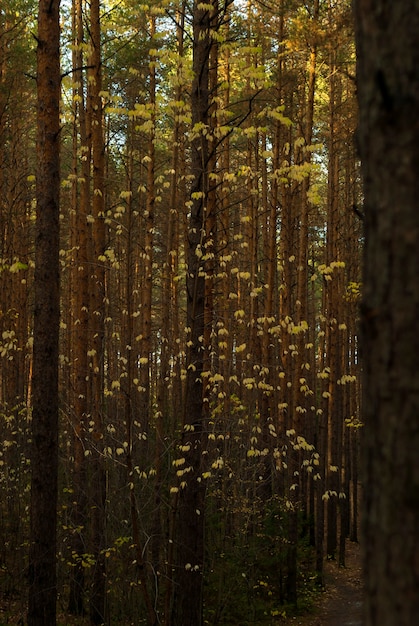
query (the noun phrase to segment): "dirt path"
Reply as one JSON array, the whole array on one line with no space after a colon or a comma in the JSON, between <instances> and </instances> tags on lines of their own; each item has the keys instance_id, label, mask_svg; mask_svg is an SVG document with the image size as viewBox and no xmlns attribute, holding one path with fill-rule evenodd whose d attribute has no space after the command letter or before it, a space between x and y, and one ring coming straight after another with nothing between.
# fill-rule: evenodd
<instances>
[{"instance_id":1,"label":"dirt path","mask_svg":"<svg viewBox=\"0 0 419 626\"><path fill-rule=\"evenodd\" d=\"M293 619L290 623L300 626L362 626L362 612L363 598L361 564L360 548L358 544L347 542L346 568L340 568L333 562L325 562L325 571L326 591L322 595L315 612L311 615Z\"/></svg>"},{"instance_id":2,"label":"dirt path","mask_svg":"<svg viewBox=\"0 0 419 626\"><path fill-rule=\"evenodd\" d=\"M345 568L339 568L333 563L328 563L326 569L326 580L327 590L323 599L319 616L320 620L319 625L326 626L362 626L362 606L363 598L361 564L360 545L347 542L347 559Z\"/></svg>"}]
</instances>

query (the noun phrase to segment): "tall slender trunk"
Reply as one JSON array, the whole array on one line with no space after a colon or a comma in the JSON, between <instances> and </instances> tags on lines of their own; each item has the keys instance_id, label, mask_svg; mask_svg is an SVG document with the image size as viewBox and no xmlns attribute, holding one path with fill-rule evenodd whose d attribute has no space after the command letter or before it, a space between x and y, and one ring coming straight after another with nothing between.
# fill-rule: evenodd
<instances>
[{"instance_id":1,"label":"tall slender trunk","mask_svg":"<svg viewBox=\"0 0 419 626\"><path fill-rule=\"evenodd\" d=\"M156 79L155 56L150 53L149 72L149 102L151 127L147 141L146 190L146 202L144 214L144 243L143 266L143 282L141 290L141 318L142 326L139 344L140 363L139 368L140 393L139 400L139 416L141 420L143 432L149 434L151 369L152 353L152 334L151 327L152 315L153 269L154 224L155 214L155 150L156 136L155 132L156 110ZM150 16L150 44L153 48L155 44L156 22L156 16ZM145 446L141 446L143 454Z\"/></svg>"},{"instance_id":2,"label":"tall slender trunk","mask_svg":"<svg viewBox=\"0 0 419 626\"><path fill-rule=\"evenodd\" d=\"M340 491L341 462L342 454L342 386L337 382L342 374L341 362L342 342L339 327L341 308L341 299L337 294L342 293L339 270L333 270L332 280L326 280L324 286L326 295L325 302L326 328L326 344L329 372L327 396L328 442L326 476L326 487L330 496L327 501L327 552L328 558L335 559L338 543L338 495ZM340 248L339 235L340 218L339 211L339 169L340 163L338 125L338 112L341 101L341 82L336 70L336 54L333 50L330 55L329 112L329 124L330 130L328 150L328 179L326 265L331 267L332 263L339 261Z\"/></svg>"},{"instance_id":3,"label":"tall slender trunk","mask_svg":"<svg viewBox=\"0 0 419 626\"><path fill-rule=\"evenodd\" d=\"M74 0L72 16L73 36L73 62L74 75L73 100L75 104L73 136L71 218L71 244L74 251L73 264L71 275L72 294L71 319L71 350L72 356L71 371L73 422L73 460L72 475L73 503L71 516L72 534L70 540L72 554L76 561L73 568L69 588L68 612L80 616L84 610L85 571L81 561L81 556L85 551L86 515L87 507L85 439L87 431L88 409L88 364L89 284L88 241L87 215L89 211L90 193L90 151L87 139L87 125L82 67L83 63L82 45L83 39L83 21L81 0ZM81 163L81 171L79 171L78 154L81 147L86 158Z\"/></svg>"},{"instance_id":4,"label":"tall slender trunk","mask_svg":"<svg viewBox=\"0 0 419 626\"><path fill-rule=\"evenodd\" d=\"M91 467L92 471L92 551L95 561L90 596L90 619L92 624L103 624L106 619L106 569L104 551L105 546L106 516L105 506L106 498L106 477L103 453L101 447L104 435L104 411L103 402L104 380L104 333L106 273L105 265L100 261L103 257L106 246L106 230L104 218L105 194L105 153L103 129L102 96L101 26L100 17L100 0L90 0L90 25L91 47L88 94L88 106L91 118L92 174L92 213L94 224L92 231L92 267L95 271L91 275L91 313L92 349L91 390L92 453Z\"/></svg>"},{"instance_id":5,"label":"tall slender trunk","mask_svg":"<svg viewBox=\"0 0 419 626\"><path fill-rule=\"evenodd\" d=\"M195 134L191 146L191 163L192 183L187 245L187 323L188 331L187 374L184 406L181 448L185 458L185 466L188 470L180 487L176 539L177 543L177 573L174 600L173 625L203 626L203 579L204 557L205 482L202 478L202 452L206 443L206 424L204 418L202 381L205 289L205 280L202 259L205 240L205 216L208 199L208 172L209 150L207 133L209 106L209 62L212 43L210 33L212 12L205 6L195 1L193 11L193 80L191 96L192 123Z\"/></svg>"},{"instance_id":6,"label":"tall slender trunk","mask_svg":"<svg viewBox=\"0 0 419 626\"><path fill-rule=\"evenodd\" d=\"M58 378L60 298L59 289L59 263L60 139L60 55L59 0L39 0L37 46L37 86L38 90L37 113L37 213L36 230L33 381L31 509L28 625L33 626L54 626L56 622L57 579L56 570L57 528L58 430Z\"/></svg>"},{"instance_id":7,"label":"tall slender trunk","mask_svg":"<svg viewBox=\"0 0 419 626\"><path fill-rule=\"evenodd\" d=\"M170 618L172 591L172 573L174 553L174 546L171 535L173 530L173 515L163 519L161 492L164 478L163 469L163 444L165 433L173 433L173 421L177 408L170 402L173 383L173 365L170 361L175 351L175 343L179 330L175 320L177 313L177 288L174 282L178 260L178 225L179 207L183 204L184 198L178 184L180 177L183 148L183 124L176 118L173 130L172 170L169 203L169 212L165 235L165 256L162 272L162 318L161 325L162 333L160 375L157 388L156 438L155 451L155 508L153 518L152 558L154 566L162 571L163 564L161 563L162 545L161 538L165 529L171 540L167 548L166 565L166 579L164 595L164 624L169 624ZM180 102L183 94L183 86L180 80L181 68L184 61L184 1L177 14L177 49L179 61L175 101Z\"/></svg>"}]
</instances>

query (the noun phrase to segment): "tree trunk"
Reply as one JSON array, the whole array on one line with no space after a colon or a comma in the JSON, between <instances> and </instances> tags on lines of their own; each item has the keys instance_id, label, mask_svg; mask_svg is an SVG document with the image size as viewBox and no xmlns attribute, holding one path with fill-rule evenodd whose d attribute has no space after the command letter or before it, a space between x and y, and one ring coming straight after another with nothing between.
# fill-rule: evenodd
<instances>
[{"instance_id":1,"label":"tree trunk","mask_svg":"<svg viewBox=\"0 0 419 626\"><path fill-rule=\"evenodd\" d=\"M204 514L205 481L202 477L202 451L205 445L206 431L204 416L202 378L204 354L203 349L204 324L205 281L201 258L204 250L205 216L208 191L208 172L209 150L207 137L209 101L209 62L212 43L210 32L212 16L206 6L195 2L193 12L193 67L194 75L191 98L192 120L195 135L191 147L191 164L193 179L191 190L191 205L188 228L187 255L187 321L189 344L187 356L187 375L184 408L182 442L181 448L184 455L187 472L181 482L177 526L177 576L174 602L173 625L192 626L203 626ZM188 483L183 487L182 482Z\"/></svg>"},{"instance_id":2,"label":"tree trunk","mask_svg":"<svg viewBox=\"0 0 419 626\"><path fill-rule=\"evenodd\" d=\"M419 307L419 215L418 211L419 181L417 170L419 159L419 129L417 118L419 103L419 48L416 41L419 28L419 7L417 1L403 2L355 0L355 10L358 57L358 93L360 109L359 140L363 171L365 202L365 255L362 315L364 378L363 416L365 421L364 456L364 555L366 578L366 626L409 625L416 623L419 612L419 468L418 460L419 440L418 416L419 412L419 336L417 327Z\"/></svg>"},{"instance_id":3,"label":"tree trunk","mask_svg":"<svg viewBox=\"0 0 419 626\"><path fill-rule=\"evenodd\" d=\"M59 12L60 0L40 0L38 18L37 75L38 100L37 111L37 214L36 231L33 382L31 516L29 569L29 592L28 625L33 626L53 626L56 622L57 577L56 572L57 479L58 467L58 373L59 305L59 220L60 176L59 144L60 130L59 107L60 101Z\"/></svg>"},{"instance_id":4,"label":"tree trunk","mask_svg":"<svg viewBox=\"0 0 419 626\"><path fill-rule=\"evenodd\" d=\"M153 266L154 246L154 228L156 197L155 183L156 153L155 147L156 141L156 94L157 84L155 64L156 60L155 56L150 52L149 97L149 110L151 127L147 134L146 195L146 200L143 225L144 249L142 266L141 307L141 318L142 326L138 349L140 358L139 363L139 385L140 389L138 413L140 417L143 431L149 437L151 410L150 412L152 352L152 327ZM155 46L156 22L156 17L151 15L149 24L150 32L150 45ZM141 445L141 452L144 457L147 446Z\"/></svg>"},{"instance_id":5,"label":"tree trunk","mask_svg":"<svg viewBox=\"0 0 419 626\"><path fill-rule=\"evenodd\" d=\"M92 456L91 464L92 488L91 507L92 551L95 562L93 570L90 594L90 624L101 624L106 622L106 561L104 556L106 525L106 477L104 460L100 444L104 438L104 341L105 295L106 287L105 266L102 260L106 246L106 228L104 220L105 200L105 151L103 130L101 36L100 0L91 0L90 5L90 28L91 46L90 65L88 79L88 109L91 123L92 173L93 192L92 197L92 212L94 220L92 231L92 265L93 271L91 275L91 324L93 353L92 362L91 386Z\"/></svg>"},{"instance_id":6,"label":"tree trunk","mask_svg":"<svg viewBox=\"0 0 419 626\"><path fill-rule=\"evenodd\" d=\"M71 209L71 245L74 252L72 272L71 307L71 350L72 363L71 379L73 418L73 461L72 474L73 504L71 514L71 551L76 560L69 586L68 612L75 615L82 615L84 610L85 569L81 561L81 556L85 551L86 516L87 507L85 442L88 407L88 357L87 352L89 313L89 287L88 238L87 216L89 212L90 192L90 151L88 147L86 127L87 123L84 94L85 88L82 69L83 63L82 43L83 39L83 20L81 0L74 0L73 5L73 50L74 88L73 99L75 108L74 115L72 167L73 171ZM79 167L78 149L84 147L86 158Z\"/></svg>"}]
</instances>

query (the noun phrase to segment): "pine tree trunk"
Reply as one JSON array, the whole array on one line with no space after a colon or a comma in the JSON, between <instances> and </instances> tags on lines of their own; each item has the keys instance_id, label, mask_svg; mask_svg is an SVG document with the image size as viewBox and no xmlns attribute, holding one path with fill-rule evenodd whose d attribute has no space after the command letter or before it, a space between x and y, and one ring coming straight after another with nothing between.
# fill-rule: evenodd
<instances>
[{"instance_id":1,"label":"pine tree trunk","mask_svg":"<svg viewBox=\"0 0 419 626\"><path fill-rule=\"evenodd\" d=\"M87 413L88 391L87 377L88 367L87 345L88 341L89 280L88 259L87 217L90 197L90 151L87 146L86 125L86 117L83 74L81 69L83 65L82 43L83 39L83 25L81 0L73 2L73 62L75 86L74 85L75 118L73 132L73 168L71 218L71 245L74 252L71 280L71 329L71 346L72 366L71 377L73 425L73 454L74 460L72 470L73 505L71 513L72 534L70 539L72 555L78 557L85 552L85 534L87 503L85 442ZM84 610L85 569L79 557L73 568L69 588L68 612L75 615L82 615ZM82 163L80 172L78 152L80 145L84 147L86 158Z\"/></svg>"},{"instance_id":2,"label":"pine tree trunk","mask_svg":"<svg viewBox=\"0 0 419 626\"><path fill-rule=\"evenodd\" d=\"M106 478L103 455L100 444L104 437L104 329L105 307L105 264L101 261L106 247L106 229L104 219L105 195L105 169L102 102L102 74L100 4L98 0L92 0L90 4L90 26L91 48L88 88L88 109L91 123L92 171L92 213L94 221L91 236L92 249L91 298L90 302L92 341L91 407L90 412L92 424L91 466L92 510L91 522L92 540L92 551L95 562L93 570L90 594L90 622L95 625L105 623L106 617L106 566L104 554L106 525Z\"/></svg>"},{"instance_id":3,"label":"pine tree trunk","mask_svg":"<svg viewBox=\"0 0 419 626\"><path fill-rule=\"evenodd\" d=\"M36 226L33 382L31 511L28 625L33 626L54 626L56 622L57 579L56 572L57 486L58 464L58 396L59 284L59 222L60 178L59 140L60 134L59 106L60 102L59 17L59 0L40 0L38 19L37 80L38 93L37 116L37 219Z\"/></svg>"},{"instance_id":4,"label":"pine tree trunk","mask_svg":"<svg viewBox=\"0 0 419 626\"><path fill-rule=\"evenodd\" d=\"M358 57L358 93L360 109L359 141L363 172L365 201L365 255L362 324L364 376L363 380L364 456L364 554L366 577L366 626L412 626L419 616L419 430L418 426L419 404L419 336L417 327L419 310L419 223L418 200L419 128L417 118L419 106L419 48L416 41L419 28L419 7L416 1L398 2L356 0L355 5Z\"/></svg>"},{"instance_id":5,"label":"pine tree trunk","mask_svg":"<svg viewBox=\"0 0 419 626\"><path fill-rule=\"evenodd\" d=\"M187 356L187 375L184 405L182 447L186 461L185 466L191 469L185 475L186 486L180 490L176 538L177 544L177 578L175 585L173 624L185 626L203 626L204 513L205 482L202 478L202 453L207 435L204 417L202 376L204 356L203 349L204 324L205 281L201 258L204 250L205 228L205 215L208 191L208 170L209 152L208 139L205 131L208 127L209 97L209 64L211 45L210 29L212 16L206 7L195 2L193 12L193 66L194 76L191 95L192 123L196 131L191 148L191 166L193 177L191 192L191 205L188 228L187 255L187 321L189 345Z\"/></svg>"}]
</instances>

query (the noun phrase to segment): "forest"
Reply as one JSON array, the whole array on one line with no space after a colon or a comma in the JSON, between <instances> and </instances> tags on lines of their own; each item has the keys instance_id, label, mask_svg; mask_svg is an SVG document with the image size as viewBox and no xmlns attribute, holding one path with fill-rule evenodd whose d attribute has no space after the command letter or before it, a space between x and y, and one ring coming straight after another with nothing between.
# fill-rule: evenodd
<instances>
[{"instance_id":1,"label":"forest","mask_svg":"<svg viewBox=\"0 0 419 626\"><path fill-rule=\"evenodd\" d=\"M359 463L362 432L359 327L364 213L359 157L354 137L358 118L355 83L355 34L350 0L208 0L89 0L39 0L47 21L54 13L60 32L38 21L37 0L1 0L0 19L0 587L2 614L25 616L33 582L34 532L56 551L53 582L58 624L217 626L275 625L309 605L314 589L322 589L325 558L345 566L345 540L358 541L360 484ZM53 246L37 224L41 198L57 188L59 211L45 231L53 235ZM58 116L44 119L46 133L39 132L43 99L59 71ZM39 515L35 526L37 487L51 480L44 504L55 507L57 516ZM42 72L43 32L60 51L59 62ZM40 418L39 406L54 410L54 383L45 385L51 369L57 370L58 421ZM42 317L46 350L37 351L37 318ZM60 279L59 318L49 307ZM44 251L44 275L35 259L35 241ZM53 141L57 151L41 160L40 151ZM56 624L54 615L30 624ZM50 437L51 448L41 446L42 437ZM54 357L55 326L59 349Z\"/></svg>"}]
</instances>

